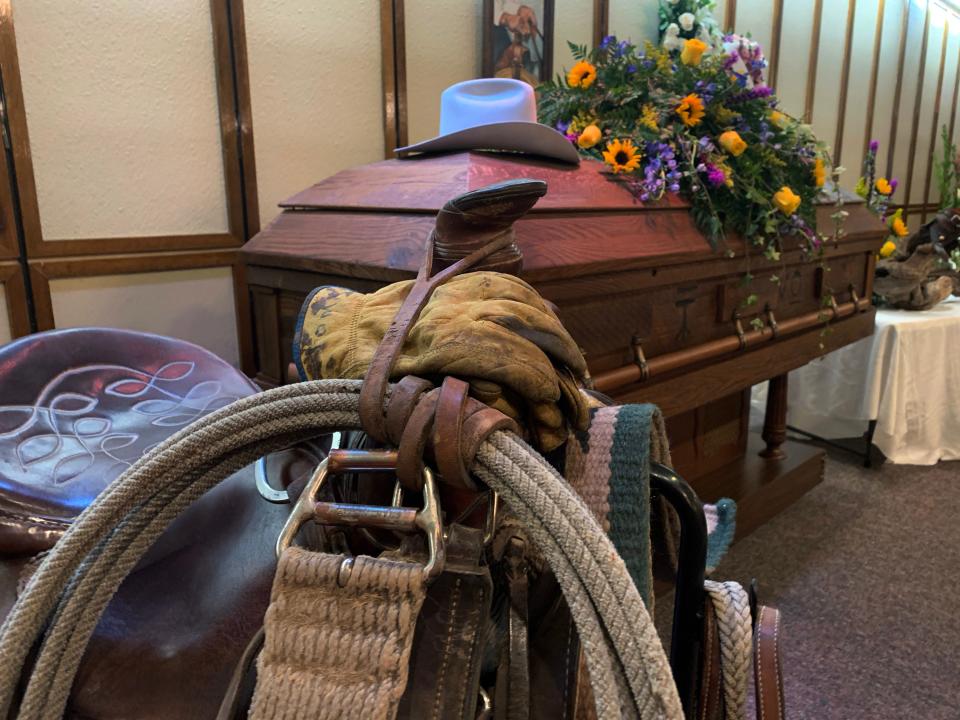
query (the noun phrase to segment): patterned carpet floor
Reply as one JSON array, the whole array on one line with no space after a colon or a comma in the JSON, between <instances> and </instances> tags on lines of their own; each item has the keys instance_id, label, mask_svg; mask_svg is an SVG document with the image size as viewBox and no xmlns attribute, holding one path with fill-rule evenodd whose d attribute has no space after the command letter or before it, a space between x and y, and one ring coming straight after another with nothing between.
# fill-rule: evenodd
<instances>
[{"instance_id":1,"label":"patterned carpet floor","mask_svg":"<svg viewBox=\"0 0 960 720\"><path fill-rule=\"evenodd\" d=\"M787 716L792 719L829 720L916 718L932 720L960 718L960 482L960 461L929 467L884 465L870 471L840 456L828 458L825 481L781 515L732 547L713 577L748 583L753 576L760 582L761 601L780 607L784 614L783 641Z\"/></svg>"}]
</instances>

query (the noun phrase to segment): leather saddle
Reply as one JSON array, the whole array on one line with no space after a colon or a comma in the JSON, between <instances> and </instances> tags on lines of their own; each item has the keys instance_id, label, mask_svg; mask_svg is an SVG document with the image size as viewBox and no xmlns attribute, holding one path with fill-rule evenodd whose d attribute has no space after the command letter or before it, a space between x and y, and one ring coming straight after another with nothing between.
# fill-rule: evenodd
<instances>
[{"instance_id":1,"label":"leather saddle","mask_svg":"<svg viewBox=\"0 0 960 720\"><path fill-rule=\"evenodd\" d=\"M200 417L260 390L243 373L201 347L180 340L127 330L86 328L38 333L0 348L0 615L5 617L16 598L17 586L32 569L38 555L51 548L73 520L111 482L142 455ZM253 467L244 468L203 497L169 528L113 599L92 640L76 682L66 717L98 718L215 717L235 664L261 625L275 569L274 541L288 514L287 507L265 502L257 492ZM319 460L312 445L267 457L267 477L278 490L311 472Z\"/></svg>"}]
</instances>

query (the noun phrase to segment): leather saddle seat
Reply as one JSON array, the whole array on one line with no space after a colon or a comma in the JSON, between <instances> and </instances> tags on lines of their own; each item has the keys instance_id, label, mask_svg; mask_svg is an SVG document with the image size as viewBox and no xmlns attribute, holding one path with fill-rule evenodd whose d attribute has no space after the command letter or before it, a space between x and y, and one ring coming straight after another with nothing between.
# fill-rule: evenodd
<instances>
[{"instance_id":1,"label":"leather saddle seat","mask_svg":"<svg viewBox=\"0 0 960 720\"><path fill-rule=\"evenodd\" d=\"M151 448L204 415L259 390L244 374L207 350L180 340L127 330L86 328L39 333L0 347L0 620L8 613L37 553L50 548L91 501L112 481ZM100 621L85 654L64 717L89 720L214 718L237 661L263 621L275 568L274 544L290 507L264 501L257 489L252 465L228 477L174 521L120 587ZM279 490L310 475L324 451L315 443L272 454L265 459L268 482Z\"/></svg>"},{"instance_id":2,"label":"leather saddle seat","mask_svg":"<svg viewBox=\"0 0 960 720\"><path fill-rule=\"evenodd\" d=\"M205 349L185 341L140 332L102 328L80 328L39 333L0 347L0 555L12 556L32 555L52 547L70 523L110 482L155 445L202 416L259 390L244 374Z\"/></svg>"}]
</instances>

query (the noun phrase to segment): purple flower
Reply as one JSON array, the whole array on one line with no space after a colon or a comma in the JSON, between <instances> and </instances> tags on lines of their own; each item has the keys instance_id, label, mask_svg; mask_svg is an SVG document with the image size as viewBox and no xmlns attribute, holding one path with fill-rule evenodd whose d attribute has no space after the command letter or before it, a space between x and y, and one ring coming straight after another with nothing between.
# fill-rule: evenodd
<instances>
[{"instance_id":1,"label":"purple flower","mask_svg":"<svg viewBox=\"0 0 960 720\"><path fill-rule=\"evenodd\" d=\"M898 186L898 182L897 178L892 178L889 182L889 183L891 190L891 196L895 190Z\"/></svg>"},{"instance_id":2,"label":"purple flower","mask_svg":"<svg viewBox=\"0 0 960 720\"><path fill-rule=\"evenodd\" d=\"M628 74L632 74L636 72L637 70L637 66L633 64L629 64L626 69L626 70Z\"/></svg>"},{"instance_id":3,"label":"purple flower","mask_svg":"<svg viewBox=\"0 0 960 720\"><path fill-rule=\"evenodd\" d=\"M558 120L555 127L558 131L565 134L567 131L571 123L570 121Z\"/></svg>"},{"instance_id":4,"label":"purple flower","mask_svg":"<svg viewBox=\"0 0 960 720\"><path fill-rule=\"evenodd\" d=\"M669 185L668 190L673 193L678 193L680 189L680 188L679 184L675 183L671 183L673 184Z\"/></svg>"},{"instance_id":5,"label":"purple flower","mask_svg":"<svg viewBox=\"0 0 960 720\"><path fill-rule=\"evenodd\" d=\"M879 142L876 140L871 140L869 144L869 149L871 153L876 153L878 150L879 146Z\"/></svg>"},{"instance_id":6,"label":"purple flower","mask_svg":"<svg viewBox=\"0 0 960 720\"><path fill-rule=\"evenodd\" d=\"M705 167L707 175L707 182L714 187L720 187L724 185L727 179L723 170L711 163L707 163Z\"/></svg>"},{"instance_id":7,"label":"purple flower","mask_svg":"<svg viewBox=\"0 0 960 720\"><path fill-rule=\"evenodd\" d=\"M600 49L605 50L611 45L616 42L616 37L613 35L608 35L602 39L600 45Z\"/></svg>"}]
</instances>

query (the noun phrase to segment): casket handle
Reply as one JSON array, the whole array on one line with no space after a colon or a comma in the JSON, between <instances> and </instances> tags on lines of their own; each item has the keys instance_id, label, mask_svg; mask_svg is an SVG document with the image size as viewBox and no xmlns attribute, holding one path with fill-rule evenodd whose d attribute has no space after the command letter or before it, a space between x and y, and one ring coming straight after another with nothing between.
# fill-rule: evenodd
<instances>
[{"instance_id":1,"label":"casket handle","mask_svg":"<svg viewBox=\"0 0 960 720\"><path fill-rule=\"evenodd\" d=\"M779 328L772 308L768 303L765 308L765 313L768 318L768 323L772 333L773 339L777 339L779 334Z\"/></svg>"},{"instance_id":2,"label":"casket handle","mask_svg":"<svg viewBox=\"0 0 960 720\"><path fill-rule=\"evenodd\" d=\"M642 342L638 335L634 335L631 340L633 352L633 360L640 371L640 381L646 381L649 377L649 367L642 346Z\"/></svg>"},{"instance_id":3,"label":"casket handle","mask_svg":"<svg viewBox=\"0 0 960 720\"><path fill-rule=\"evenodd\" d=\"M860 300L857 292L855 286L851 283L848 289L856 312L862 312L865 310L860 308Z\"/></svg>"},{"instance_id":4,"label":"casket handle","mask_svg":"<svg viewBox=\"0 0 960 720\"><path fill-rule=\"evenodd\" d=\"M739 344L739 350L742 351L747 348L747 342L739 310L735 310L733 314L733 319Z\"/></svg>"}]
</instances>

